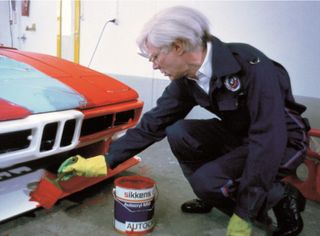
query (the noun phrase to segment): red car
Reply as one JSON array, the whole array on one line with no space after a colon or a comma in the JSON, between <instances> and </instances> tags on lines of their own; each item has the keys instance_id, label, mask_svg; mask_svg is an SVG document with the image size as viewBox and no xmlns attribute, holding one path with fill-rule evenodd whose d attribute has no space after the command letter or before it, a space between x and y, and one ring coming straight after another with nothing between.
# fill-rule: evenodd
<instances>
[{"instance_id":1,"label":"red car","mask_svg":"<svg viewBox=\"0 0 320 236\"><path fill-rule=\"evenodd\" d=\"M137 123L143 107L143 102L139 100L137 92L126 85L108 76L71 62L53 56L21 51L11 48L0 47L0 210L0 221L42 206L37 202L30 200L30 193L45 173L54 178L58 167L68 157L78 154L88 157L106 153L112 139ZM133 157L115 169L109 172L107 177L91 178L76 177L64 184L63 188L65 192L62 197L90 186L120 172L139 162L139 158Z\"/></svg>"}]
</instances>

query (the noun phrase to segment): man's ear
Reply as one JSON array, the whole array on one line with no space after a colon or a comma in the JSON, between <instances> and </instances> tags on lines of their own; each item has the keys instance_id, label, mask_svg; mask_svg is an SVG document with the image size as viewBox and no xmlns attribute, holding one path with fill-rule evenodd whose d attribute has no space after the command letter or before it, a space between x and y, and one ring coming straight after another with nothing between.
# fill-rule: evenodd
<instances>
[{"instance_id":1,"label":"man's ear","mask_svg":"<svg viewBox=\"0 0 320 236\"><path fill-rule=\"evenodd\" d=\"M180 39L176 39L175 42L172 43L172 49L175 50L178 55L180 55L184 54L185 50L185 43L184 41Z\"/></svg>"}]
</instances>

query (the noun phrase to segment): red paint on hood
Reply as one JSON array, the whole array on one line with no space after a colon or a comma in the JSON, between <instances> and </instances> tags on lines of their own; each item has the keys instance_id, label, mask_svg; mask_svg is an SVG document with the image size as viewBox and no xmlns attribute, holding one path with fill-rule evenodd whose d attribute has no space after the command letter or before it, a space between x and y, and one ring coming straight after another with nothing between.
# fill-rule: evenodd
<instances>
[{"instance_id":1,"label":"red paint on hood","mask_svg":"<svg viewBox=\"0 0 320 236\"><path fill-rule=\"evenodd\" d=\"M26 109L25 108L9 102L0 98L0 121L11 120L17 119L21 119L26 117L32 113Z\"/></svg>"},{"instance_id":2,"label":"red paint on hood","mask_svg":"<svg viewBox=\"0 0 320 236\"><path fill-rule=\"evenodd\" d=\"M88 68L72 62L59 58L53 56L36 53L26 52L13 49L4 48L0 48L0 54L16 60L30 65L42 72L62 82L72 88L86 98L87 102L88 102L86 106L81 108L89 108L97 106L119 103L126 101L135 100L138 98L138 94L134 90L122 83L108 76Z\"/></svg>"}]
</instances>

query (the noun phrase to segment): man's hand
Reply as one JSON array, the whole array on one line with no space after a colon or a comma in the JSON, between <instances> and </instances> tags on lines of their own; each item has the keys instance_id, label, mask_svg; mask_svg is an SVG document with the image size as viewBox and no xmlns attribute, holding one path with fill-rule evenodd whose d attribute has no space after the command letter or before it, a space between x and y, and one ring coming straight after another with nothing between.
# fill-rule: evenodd
<instances>
[{"instance_id":1,"label":"man's hand","mask_svg":"<svg viewBox=\"0 0 320 236\"><path fill-rule=\"evenodd\" d=\"M74 176L77 175L77 176L94 177L102 176L107 174L107 165L105 159L106 158L102 155L97 156L93 157L87 159L82 157L79 155L75 156L73 156L64 161L60 166L58 170L58 176L64 176L60 179L64 181L68 180Z\"/></svg>"},{"instance_id":2,"label":"man's hand","mask_svg":"<svg viewBox=\"0 0 320 236\"><path fill-rule=\"evenodd\" d=\"M241 218L235 214L234 213L230 219L227 230L227 236L250 236L251 234L252 228L251 224Z\"/></svg>"}]
</instances>

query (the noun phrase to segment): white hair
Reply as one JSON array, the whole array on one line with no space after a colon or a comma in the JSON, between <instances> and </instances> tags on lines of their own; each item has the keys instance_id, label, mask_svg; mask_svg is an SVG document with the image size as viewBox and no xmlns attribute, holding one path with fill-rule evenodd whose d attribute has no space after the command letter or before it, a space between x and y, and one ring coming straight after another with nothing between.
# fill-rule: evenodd
<instances>
[{"instance_id":1,"label":"white hair","mask_svg":"<svg viewBox=\"0 0 320 236\"><path fill-rule=\"evenodd\" d=\"M143 54L147 54L146 43L149 42L154 46L160 48L169 48L176 40L180 40L184 45L186 51L191 51L199 47L204 45L208 39L210 34L209 26L209 22L207 18L200 12L194 9L188 7L180 6L176 6L174 7L168 8L161 11L148 21L144 26L137 40L137 43L139 48Z\"/></svg>"}]
</instances>

